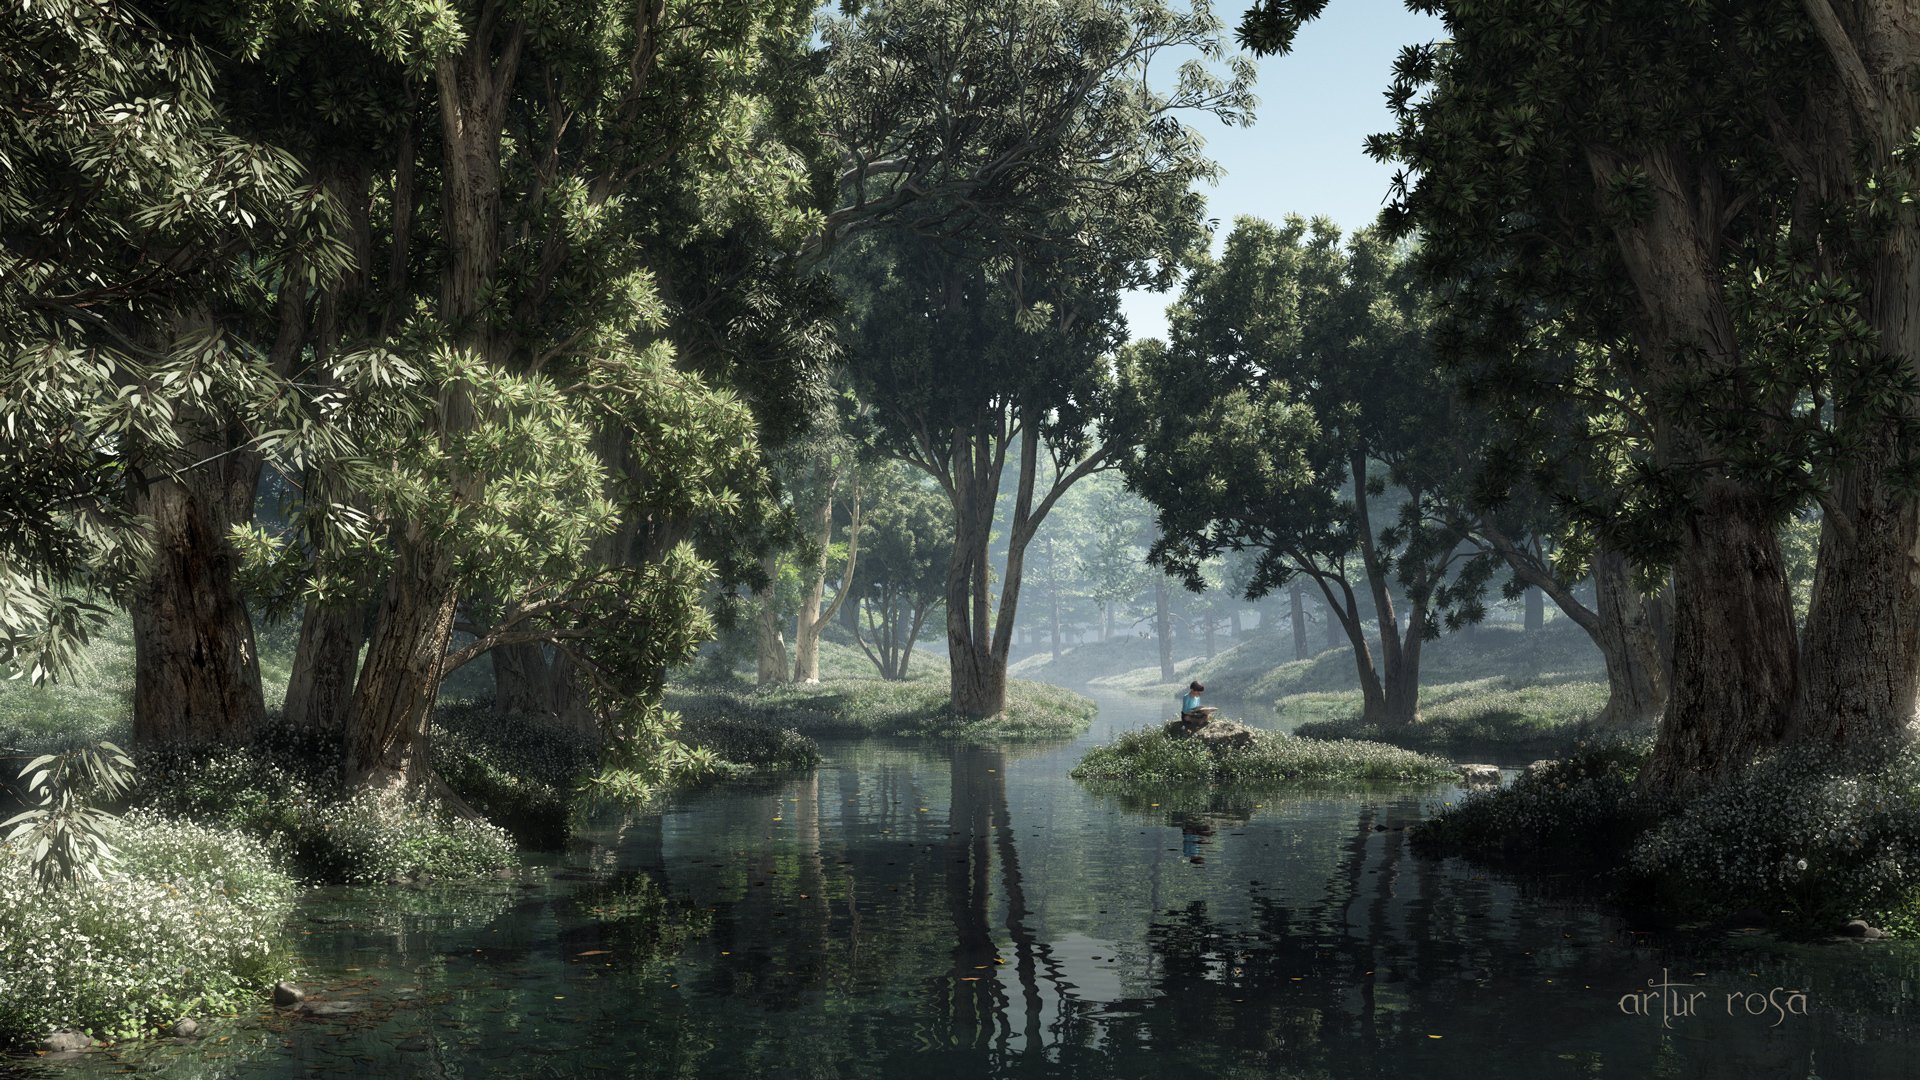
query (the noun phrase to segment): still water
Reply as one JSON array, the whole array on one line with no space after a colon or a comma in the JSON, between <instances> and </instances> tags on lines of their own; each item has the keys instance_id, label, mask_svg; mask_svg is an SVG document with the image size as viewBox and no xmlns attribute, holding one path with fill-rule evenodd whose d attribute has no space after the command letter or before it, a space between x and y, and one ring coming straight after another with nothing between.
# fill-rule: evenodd
<instances>
[{"instance_id":1,"label":"still water","mask_svg":"<svg viewBox=\"0 0 1920 1080\"><path fill-rule=\"evenodd\" d=\"M1914 1021L1920 946L1888 943L1785 943L1755 932L1650 931L1581 897L1580 882L1517 881L1409 854L1403 830L1457 791L1119 797L1088 790L1065 776L1088 744L1161 717L1159 705L1112 694L1086 737L1043 748L946 747L867 741L828 744L819 770L770 785L697 792L658 815L607 817L566 856L535 866L522 880L455 889L318 891L296 915L303 982L334 1016L273 1012L218 1023L199 1041L159 1042L46 1070L57 1075L282 1076L1004 1077L1827 1078L1920 1077L1920 1025Z\"/></svg>"}]
</instances>

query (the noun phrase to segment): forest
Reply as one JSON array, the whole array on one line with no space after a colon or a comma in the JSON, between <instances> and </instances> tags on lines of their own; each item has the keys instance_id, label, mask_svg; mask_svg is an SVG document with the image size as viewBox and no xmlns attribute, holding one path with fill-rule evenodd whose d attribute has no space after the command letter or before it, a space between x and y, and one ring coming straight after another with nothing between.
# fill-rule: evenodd
<instances>
[{"instance_id":1,"label":"forest","mask_svg":"<svg viewBox=\"0 0 1920 1080\"><path fill-rule=\"evenodd\" d=\"M0 12L0 1023L0 1073L648 1075L1229 1076L1909 1076L1920 887L1920 18L1868 0L1407 1L1397 23L1358 0L843 0L244 0L12 0ZM1252 145L1295 172L1331 169L1264 132L1319 108L1259 83L1359 40L1388 41L1398 59L1364 88L1386 119L1341 134L1389 178L1365 222L1284 203L1216 207L1228 150ZM1664 1041L1644 999L1684 973L1707 993L1693 1038Z\"/></svg>"}]
</instances>

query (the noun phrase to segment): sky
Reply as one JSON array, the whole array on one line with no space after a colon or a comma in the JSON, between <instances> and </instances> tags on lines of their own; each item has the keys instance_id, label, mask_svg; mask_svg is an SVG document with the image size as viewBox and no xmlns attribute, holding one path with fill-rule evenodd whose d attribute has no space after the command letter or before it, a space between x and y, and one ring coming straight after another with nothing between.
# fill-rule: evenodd
<instances>
[{"instance_id":1,"label":"sky","mask_svg":"<svg viewBox=\"0 0 1920 1080\"><path fill-rule=\"evenodd\" d=\"M1192 121L1225 173L1216 187L1206 189L1210 217L1217 219L1216 252L1237 215L1250 215L1277 220L1289 214L1328 217L1348 231L1371 223L1381 208L1394 170L1365 156L1364 138L1392 126L1384 95L1401 47L1434 40L1443 34L1439 19L1407 12L1400 0L1333 0L1322 17L1304 27L1290 56L1258 60L1257 106L1252 127L1228 128L1207 117ZM1134 338L1165 337L1165 307L1174 294L1137 292L1123 298L1123 310ZM1236 4L1226 3L1219 8L1230 24L1237 22Z\"/></svg>"}]
</instances>

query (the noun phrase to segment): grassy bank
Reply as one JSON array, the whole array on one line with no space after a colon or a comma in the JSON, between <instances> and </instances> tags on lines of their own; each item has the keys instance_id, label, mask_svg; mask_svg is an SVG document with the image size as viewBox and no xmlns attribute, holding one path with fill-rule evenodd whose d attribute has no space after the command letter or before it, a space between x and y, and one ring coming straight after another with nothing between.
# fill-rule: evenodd
<instances>
[{"instance_id":1,"label":"grassy bank","mask_svg":"<svg viewBox=\"0 0 1920 1080\"><path fill-rule=\"evenodd\" d=\"M1579 740L1593 735L1589 723L1604 707L1607 697L1604 662L1583 631L1569 620L1558 620L1533 633L1508 626L1490 626L1426 642L1422 655L1421 724L1402 730L1383 730L1361 725L1362 699L1351 648L1331 649L1306 660L1279 660L1278 653L1291 647L1290 638L1255 637L1208 660L1183 661L1174 682L1162 682L1157 664L1092 680L1092 685L1171 700L1193 678L1207 685L1210 699L1272 705L1280 722L1303 736L1383 741L1414 750L1456 752L1491 749L1515 756L1552 756L1570 751Z\"/></svg>"},{"instance_id":2,"label":"grassy bank","mask_svg":"<svg viewBox=\"0 0 1920 1080\"><path fill-rule=\"evenodd\" d=\"M781 685L758 689L746 687L688 688L669 692L668 707L681 714L685 728L695 733L716 728L753 732L787 731L811 738L858 736L957 739L973 741L1036 740L1072 737L1089 726L1096 708L1090 699L1059 687L1016 680L1009 683L1007 709L998 717L971 720L949 710L945 680L890 682L874 679L824 681L817 685Z\"/></svg>"},{"instance_id":3,"label":"grassy bank","mask_svg":"<svg viewBox=\"0 0 1920 1080\"><path fill-rule=\"evenodd\" d=\"M1126 733L1109 744L1092 749L1070 774L1080 780L1149 785L1223 784L1244 787L1297 784L1366 783L1381 784L1436 784L1455 778L1455 767L1448 761L1375 742L1309 739L1286 734L1256 731L1249 746L1211 749L1198 739L1173 736L1156 726Z\"/></svg>"}]
</instances>

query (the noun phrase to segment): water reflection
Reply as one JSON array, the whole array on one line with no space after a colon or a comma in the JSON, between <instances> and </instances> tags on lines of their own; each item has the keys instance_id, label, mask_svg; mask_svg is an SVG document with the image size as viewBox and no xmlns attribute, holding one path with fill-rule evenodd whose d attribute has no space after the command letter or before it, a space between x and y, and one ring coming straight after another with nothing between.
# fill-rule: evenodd
<instances>
[{"instance_id":1,"label":"water reflection","mask_svg":"<svg viewBox=\"0 0 1920 1080\"><path fill-rule=\"evenodd\" d=\"M1915 1077L1914 946L1785 944L1760 935L1646 933L1564 888L1541 888L1411 856L1404 831L1444 795L1374 792L1092 791L1064 777L1083 745L1023 751L863 742L831 745L822 769L784 782L700 792L659 814L602 818L548 874L444 897L386 891L321 893L303 911L302 960L321 995L367 1007L324 1021L269 1012L215 1029L234 1042L152 1046L78 1066L83 1074L132 1067L171 1076L309 1075L1030 1077L1728 1077ZM1617 1000L1666 970L1710 992L1701 1014L1674 1025L1618 1011ZM1724 994L1779 986L1805 989L1812 1014L1784 1022L1724 1013ZM1111 700L1092 739L1152 720L1154 705Z\"/></svg>"}]
</instances>

